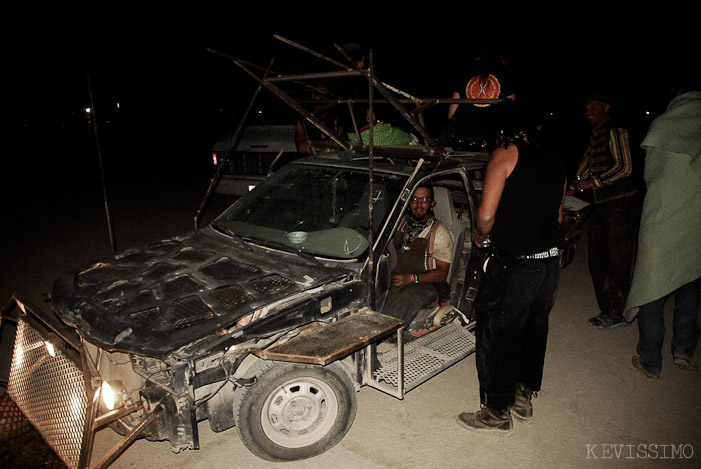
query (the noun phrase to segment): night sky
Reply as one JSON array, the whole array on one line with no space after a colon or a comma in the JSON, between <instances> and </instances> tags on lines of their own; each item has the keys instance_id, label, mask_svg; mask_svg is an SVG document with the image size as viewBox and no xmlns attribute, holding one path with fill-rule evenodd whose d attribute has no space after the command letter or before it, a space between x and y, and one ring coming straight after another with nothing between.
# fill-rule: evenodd
<instances>
[{"instance_id":1,"label":"night sky","mask_svg":"<svg viewBox=\"0 0 701 469\"><path fill-rule=\"evenodd\" d=\"M114 39L101 41L87 35L83 40L45 42L40 49L24 47L11 51L15 84L10 88L17 107L11 111L13 136L20 135L20 147L34 153L30 158L45 158L47 148L54 154L74 151L74 136L88 132L88 140L94 140L82 109L94 102L105 153L119 153L133 171L139 164L170 158L204 165L212 142L230 129L248 102L256 83L226 59L208 52L207 47L266 66L275 55L274 69L284 73L305 73L327 65L273 38L275 33L340 60L333 43L359 42L373 49L376 77L414 95L424 97L449 97L454 83L465 65L471 62L484 44L496 44L508 57L519 84L519 97L537 104L539 112L555 116L565 147L564 152L580 152L577 143L582 131L582 96L592 87L606 88L615 99L617 117L642 134L653 116L663 111L669 99L667 92L671 66L698 58L698 48L686 38L696 37L692 30L681 29L672 37L651 34L644 22L626 30L606 31L606 26L579 22L582 26L548 20L514 29L501 20L485 20L480 28L469 22L459 27L425 23L402 23L400 28L388 18L374 22L372 27L347 26L304 27L299 24L253 31L235 28L214 38L176 39L171 36L121 42ZM88 143L84 151L95 154L94 143ZM18 171L29 168L25 160Z\"/></svg>"}]
</instances>

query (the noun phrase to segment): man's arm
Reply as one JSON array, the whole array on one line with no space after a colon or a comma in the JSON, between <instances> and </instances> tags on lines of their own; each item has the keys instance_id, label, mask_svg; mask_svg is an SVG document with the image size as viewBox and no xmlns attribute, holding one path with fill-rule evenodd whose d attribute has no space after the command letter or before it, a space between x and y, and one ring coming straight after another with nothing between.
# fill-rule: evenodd
<instances>
[{"instance_id":1,"label":"man's arm","mask_svg":"<svg viewBox=\"0 0 701 469\"><path fill-rule=\"evenodd\" d=\"M598 178L594 178L594 183L597 187L601 187L605 185L609 185L632 174L632 156L630 148L629 137L628 131L622 128L616 127L611 130L609 137L609 146L614 162L613 166L601 174Z\"/></svg>"},{"instance_id":2,"label":"man's arm","mask_svg":"<svg viewBox=\"0 0 701 469\"><path fill-rule=\"evenodd\" d=\"M489 160L483 185L482 198L477 215L476 226L473 232L473 238L478 247L482 247L482 244L492 230L495 220L496 214L502 195L506 180L515 166L518 159L518 151L515 145L509 145L507 148L501 147L494 151Z\"/></svg>"},{"instance_id":3,"label":"man's arm","mask_svg":"<svg viewBox=\"0 0 701 469\"><path fill-rule=\"evenodd\" d=\"M436 259L436 268L432 270L425 272L413 274L400 274L392 276L392 284L397 287L402 287L408 284L417 282L426 282L430 283L444 281L447 279L448 272L450 267L450 263L442 261Z\"/></svg>"},{"instance_id":4,"label":"man's arm","mask_svg":"<svg viewBox=\"0 0 701 469\"><path fill-rule=\"evenodd\" d=\"M298 153L310 153L309 148L307 137L304 127L303 123L298 119L295 125L295 141Z\"/></svg>"},{"instance_id":5,"label":"man's arm","mask_svg":"<svg viewBox=\"0 0 701 469\"><path fill-rule=\"evenodd\" d=\"M448 120L450 120L453 116L459 105L458 103L450 103L448 107ZM461 95L457 92L453 92L452 96L452 99L459 99Z\"/></svg>"},{"instance_id":6,"label":"man's arm","mask_svg":"<svg viewBox=\"0 0 701 469\"><path fill-rule=\"evenodd\" d=\"M558 224L562 224L564 217L564 207L565 199L567 195L568 191L568 186L567 179L565 179L562 197L558 215Z\"/></svg>"},{"instance_id":7,"label":"man's arm","mask_svg":"<svg viewBox=\"0 0 701 469\"><path fill-rule=\"evenodd\" d=\"M614 162L612 166L598 176L593 176L589 168L591 155L587 152L576 173L578 180L574 181L573 186L575 189L582 190L597 188L612 184L620 179L630 176L632 173L632 156L630 148L629 135L628 130L617 127L610 130L609 138L609 149Z\"/></svg>"}]
</instances>

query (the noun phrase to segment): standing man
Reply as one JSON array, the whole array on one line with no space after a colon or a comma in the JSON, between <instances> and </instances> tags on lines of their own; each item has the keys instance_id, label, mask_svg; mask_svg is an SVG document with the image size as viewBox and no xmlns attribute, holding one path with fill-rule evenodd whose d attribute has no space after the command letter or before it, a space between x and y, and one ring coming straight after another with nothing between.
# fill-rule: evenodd
<instances>
[{"instance_id":1,"label":"standing man","mask_svg":"<svg viewBox=\"0 0 701 469\"><path fill-rule=\"evenodd\" d=\"M524 139L518 138L499 148L490 156L484 182L483 193L473 237L480 248L489 235L494 251L484 266L484 275L476 301L476 360L482 409L473 413L460 413L458 421L472 431L511 435L513 426L512 416L527 423L533 418L532 397L541 387L548 331L549 313L552 307L559 280L559 225L562 219L563 205L566 188L566 172L561 160L552 153Z\"/></svg>"},{"instance_id":2,"label":"standing man","mask_svg":"<svg viewBox=\"0 0 701 469\"><path fill-rule=\"evenodd\" d=\"M406 337L410 338L408 328L420 309L429 305L438 298L448 296L450 288L446 281L452 259L452 237L446 226L435 218L433 211L435 204L432 188L428 186L419 186L410 201L410 212L402 221L392 241L397 253L397 263L392 273L392 286L384 309L385 313L403 320L406 327Z\"/></svg>"},{"instance_id":3,"label":"standing man","mask_svg":"<svg viewBox=\"0 0 701 469\"><path fill-rule=\"evenodd\" d=\"M588 320L594 328L605 329L628 325L623 316L625 302L630 288L641 202L632 174L632 161L628 131L618 126L610 116L610 100L604 95L595 91L588 96L585 103L585 118L592 127L588 147L578 169L574 187L580 191L589 190L593 192L594 209L590 219L589 238L589 267L600 313Z\"/></svg>"},{"instance_id":4,"label":"standing man","mask_svg":"<svg viewBox=\"0 0 701 469\"><path fill-rule=\"evenodd\" d=\"M632 358L634 367L650 378L659 378L662 366L662 349L665 332L664 317L664 305L669 296L675 295L672 347L673 362L681 368L696 371L698 366L693 358L699 338L698 310L701 279L701 93L699 83L682 83L666 112L654 120L642 145L646 152L644 176L647 187L640 224L639 247L632 285L625 312L626 319L632 321L637 314L640 334L637 350L639 355Z\"/></svg>"}]
</instances>

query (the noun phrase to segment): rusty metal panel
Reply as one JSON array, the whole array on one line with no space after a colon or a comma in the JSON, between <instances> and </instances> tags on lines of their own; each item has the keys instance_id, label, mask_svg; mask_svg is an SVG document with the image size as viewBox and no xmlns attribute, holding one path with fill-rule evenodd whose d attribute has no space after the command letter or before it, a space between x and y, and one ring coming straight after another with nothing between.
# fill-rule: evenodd
<instances>
[{"instance_id":1,"label":"rusty metal panel","mask_svg":"<svg viewBox=\"0 0 701 469\"><path fill-rule=\"evenodd\" d=\"M346 356L390 334L400 328L404 324L401 320L369 310L362 310L336 322L298 336L284 343L262 350L258 349L251 351L258 357L264 359L313 364L326 365Z\"/></svg>"}]
</instances>

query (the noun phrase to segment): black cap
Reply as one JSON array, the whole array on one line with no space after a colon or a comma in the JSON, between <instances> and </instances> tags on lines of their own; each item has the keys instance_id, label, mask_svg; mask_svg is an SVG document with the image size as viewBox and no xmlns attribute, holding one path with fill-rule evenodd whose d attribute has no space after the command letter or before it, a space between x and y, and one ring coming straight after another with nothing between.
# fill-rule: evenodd
<instances>
[{"instance_id":1,"label":"black cap","mask_svg":"<svg viewBox=\"0 0 701 469\"><path fill-rule=\"evenodd\" d=\"M588 92L585 96L585 101L591 101L589 100L599 101L603 102L607 104L611 104L611 100L608 95L608 94L601 90L597 89L593 89Z\"/></svg>"}]
</instances>

